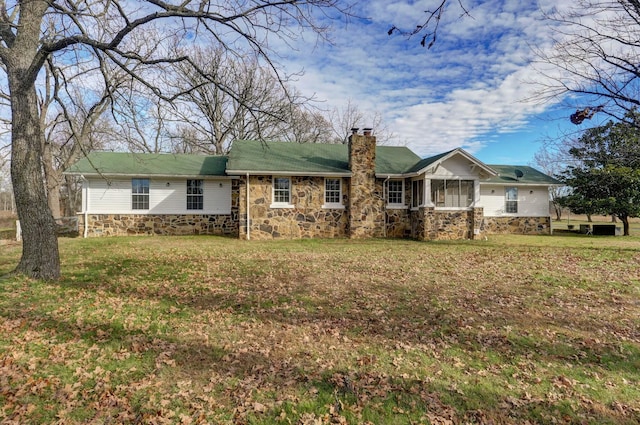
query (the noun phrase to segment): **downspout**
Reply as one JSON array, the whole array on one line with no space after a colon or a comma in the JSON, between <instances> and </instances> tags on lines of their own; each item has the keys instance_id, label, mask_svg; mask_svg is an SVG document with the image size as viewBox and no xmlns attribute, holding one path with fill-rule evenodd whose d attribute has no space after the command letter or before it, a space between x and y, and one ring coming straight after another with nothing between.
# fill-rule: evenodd
<instances>
[{"instance_id":1,"label":"downspout","mask_svg":"<svg viewBox=\"0 0 640 425\"><path fill-rule=\"evenodd\" d=\"M384 228L383 237L386 238L387 236L387 224L388 222L387 218L388 212L387 214L388 206L388 198L387 193L388 189L387 187L390 176L388 176L383 182L383 203L385 208L384 209Z\"/></svg>"},{"instance_id":2,"label":"downspout","mask_svg":"<svg viewBox=\"0 0 640 425\"><path fill-rule=\"evenodd\" d=\"M250 201L249 172L247 172L246 175L246 239L250 241Z\"/></svg>"},{"instance_id":3,"label":"downspout","mask_svg":"<svg viewBox=\"0 0 640 425\"><path fill-rule=\"evenodd\" d=\"M84 212L83 210L84 216L84 227L83 238L87 238L88 236L88 223L89 191L89 187L88 181L83 177L85 176L81 176L82 180L83 180L83 184L85 191L85 195L84 200L85 198Z\"/></svg>"}]
</instances>

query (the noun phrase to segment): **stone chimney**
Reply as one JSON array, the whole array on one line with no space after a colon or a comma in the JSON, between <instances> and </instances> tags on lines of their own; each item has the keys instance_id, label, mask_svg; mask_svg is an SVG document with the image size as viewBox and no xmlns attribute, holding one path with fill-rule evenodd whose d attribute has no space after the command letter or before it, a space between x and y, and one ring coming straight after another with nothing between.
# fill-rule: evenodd
<instances>
[{"instance_id":1,"label":"stone chimney","mask_svg":"<svg viewBox=\"0 0 640 425\"><path fill-rule=\"evenodd\" d=\"M370 128L365 128L362 134L358 134L358 129L354 128L348 142L350 177L348 210L349 218L349 238L368 238L382 234L383 230L380 225L384 226L384 215L380 215L384 203L380 201L380 195L376 191L375 167L376 149L376 139ZM382 218L382 224L379 223Z\"/></svg>"}]
</instances>

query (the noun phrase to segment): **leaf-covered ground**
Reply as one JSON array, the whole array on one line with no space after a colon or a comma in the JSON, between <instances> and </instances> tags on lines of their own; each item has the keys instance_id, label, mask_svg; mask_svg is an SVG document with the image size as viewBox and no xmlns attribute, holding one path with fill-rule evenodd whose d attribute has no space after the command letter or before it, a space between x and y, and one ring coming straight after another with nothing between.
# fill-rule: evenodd
<instances>
[{"instance_id":1,"label":"leaf-covered ground","mask_svg":"<svg viewBox=\"0 0 640 425\"><path fill-rule=\"evenodd\" d=\"M114 424L119 423L179 424L341 424L583 423L640 424L640 238L576 237L509 237L478 241L425 243L393 240L355 241L350 240L250 242L210 237L154 237L94 239L60 239L64 279L50 284L12 277L0 280L0 423ZM19 245L0 245L0 275L10 271L19 259Z\"/></svg>"}]
</instances>

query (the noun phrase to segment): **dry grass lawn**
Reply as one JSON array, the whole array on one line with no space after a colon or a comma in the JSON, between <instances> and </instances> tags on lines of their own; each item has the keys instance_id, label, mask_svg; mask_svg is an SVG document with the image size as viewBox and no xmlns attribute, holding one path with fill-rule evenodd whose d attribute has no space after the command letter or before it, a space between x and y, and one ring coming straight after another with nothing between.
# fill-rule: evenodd
<instances>
[{"instance_id":1,"label":"dry grass lawn","mask_svg":"<svg viewBox=\"0 0 640 425\"><path fill-rule=\"evenodd\" d=\"M539 237L505 236L482 241L422 242L399 240L351 241L347 240L251 242L212 237L152 237L61 240L64 279L46 284L16 277L0 279L0 423L299 424L347 423L394 424L529 423L640 424L640 237ZM20 245L0 245L0 275L10 271L19 259Z\"/></svg>"}]
</instances>

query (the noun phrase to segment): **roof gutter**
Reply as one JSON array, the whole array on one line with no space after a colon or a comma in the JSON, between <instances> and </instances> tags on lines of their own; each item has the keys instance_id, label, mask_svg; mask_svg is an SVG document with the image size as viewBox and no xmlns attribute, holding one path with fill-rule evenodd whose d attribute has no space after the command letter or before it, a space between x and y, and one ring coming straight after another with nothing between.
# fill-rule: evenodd
<instances>
[{"instance_id":1,"label":"roof gutter","mask_svg":"<svg viewBox=\"0 0 640 425\"><path fill-rule=\"evenodd\" d=\"M84 197L85 201L83 207L84 223L83 238L88 238L88 220L89 198L89 185L87 180L84 175L80 175L80 177L83 181L84 191L85 189L85 195Z\"/></svg>"},{"instance_id":2,"label":"roof gutter","mask_svg":"<svg viewBox=\"0 0 640 425\"><path fill-rule=\"evenodd\" d=\"M229 176L240 175L248 175L250 173L254 175L266 175L289 176L308 176L331 177L350 177L353 175L351 173L339 172L314 172L301 170L299 171L281 171L271 170L267 171L245 170L229 170L226 172Z\"/></svg>"},{"instance_id":3,"label":"roof gutter","mask_svg":"<svg viewBox=\"0 0 640 425\"><path fill-rule=\"evenodd\" d=\"M406 178L418 176L418 174L416 173L376 173L376 178L383 178L387 180L390 179L402 178Z\"/></svg>"},{"instance_id":4,"label":"roof gutter","mask_svg":"<svg viewBox=\"0 0 640 425\"><path fill-rule=\"evenodd\" d=\"M232 176L212 174L183 174L185 175L177 174L152 174L138 173L134 174L124 173L92 173L70 172L63 172L63 175L80 176L83 178L90 177L126 177L137 178L141 177L158 178L171 178L176 179L180 178L199 179L224 180L231 180L237 177Z\"/></svg>"},{"instance_id":5,"label":"roof gutter","mask_svg":"<svg viewBox=\"0 0 640 425\"><path fill-rule=\"evenodd\" d=\"M566 185L557 183L537 182L529 182L507 181L498 182L486 181L479 181L480 185L489 185L502 186L506 185L513 186L521 186L530 187L528 186L537 187L560 187L564 186Z\"/></svg>"}]
</instances>

